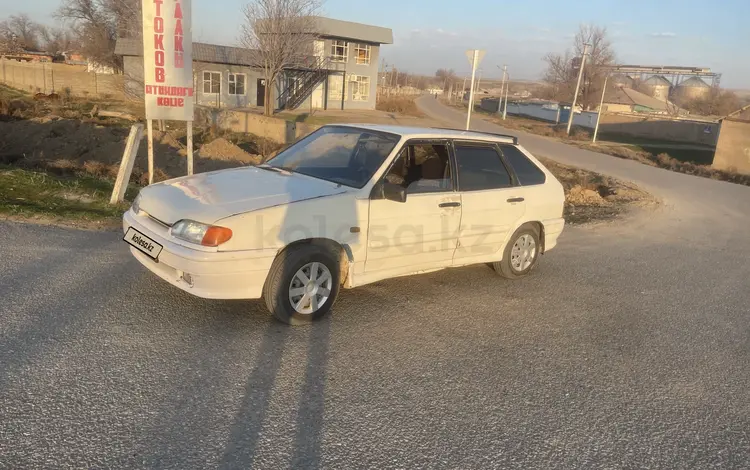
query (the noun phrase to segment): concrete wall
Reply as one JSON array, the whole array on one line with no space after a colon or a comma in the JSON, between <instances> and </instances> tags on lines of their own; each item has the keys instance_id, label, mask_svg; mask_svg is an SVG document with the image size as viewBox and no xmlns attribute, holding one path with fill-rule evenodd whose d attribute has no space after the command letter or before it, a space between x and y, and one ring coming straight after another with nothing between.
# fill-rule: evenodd
<instances>
[{"instance_id":1,"label":"concrete wall","mask_svg":"<svg viewBox=\"0 0 750 470\"><path fill-rule=\"evenodd\" d=\"M515 103L508 100L507 113L513 115L517 115L529 117L554 123L558 121L558 109L554 109L550 107L545 107L541 104L535 103Z\"/></svg>"},{"instance_id":2,"label":"concrete wall","mask_svg":"<svg viewBox=\"0 0 750 470\"><path fill-rule=\"evenodd\" d=\"M86 71L86 66L35 62L21 62L10 60L0 59L0 82L12 87L32 93L55 93L62 94L69 90L72 96L124 99L123 75L101 74Z\"/></svg>"},{"instance_id":3,"label":"concrete wall","mask_svg":"<svg viewBox=\"0 0 750 470\"><path fill-rule=\"evenodd\" d=\"M712 122L677 120L669 120L662 117L650 117L628 116L617 114L605 114L601 120L599 132L604 133L615 133L650 139L672 141L676 142L712 146L716 145L720 124Z\"/></svg>"},{"instance_id":4,"label":"concrete wall","mask_svg":"<svg viewBox=\"0 0 750 470\"><path fill-rule=\"evenodd\" d=\"M298 123L277 118L264 116L249 110L234 109L230 110L221 110L205 107L198 107L196 111L196 124L209 126L214 125L220 128L240 133L248 133L264 137L279 143L286 144L294 142L319 128L321 126L302 123Z\"/></svg>"},{"instance_id":5,"label":"concrete wall","mask_svg":"<svg viewBox=\"0 0 750 470\"><path fill-rule=\"evenodd\" d=\"M750 174L750 122L726 120L722 121L716 150L712 167L718 169L727 170L731 170L746 174Z\"/></svg>"},{"instance_id":6,"label":"concrete wall","mask_svg":"<svg viewBox=\"0 0 750 470\"><path fill-rule=\"evenodd\" d=\"M195 97L196 104L205 106L225 108L240 108L257 106L257 86L258 80L263 78L262 71L251 67L223 64L218 64L194 61L193 70ZM128 82L128 88L136 96L142 96L143 70L143 57L125 56L123 62L124 73ZM221 74L221 93L204 93L203 72L217 72ZM229 73L242 73L246 75L245 95L229 95ZM273 97L278 94L275 89Z\"/></svg>"}]
</instances>

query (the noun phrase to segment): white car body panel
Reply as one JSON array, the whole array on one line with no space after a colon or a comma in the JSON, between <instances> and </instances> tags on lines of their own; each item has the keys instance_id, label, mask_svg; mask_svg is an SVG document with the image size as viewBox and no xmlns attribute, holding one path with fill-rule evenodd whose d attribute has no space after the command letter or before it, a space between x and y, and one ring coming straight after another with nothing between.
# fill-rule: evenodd
<instances>
[{"instance_id":1,"label":"white car body panel","mask_svg":"<svg viewBox=\"0 0 750 470\"><path fill-rule=\"evenodd\" d=\"M367 184L358 189L298 174L251 167L224 170L174 179L146 187L141 192L139 213L129 210L123 217L123 231L132 227L164 247L156 262L131 247L131 251L138 261L167 282L200 297L222 299L260 298L269 269L278 253L295 241L326 238L342 246L345 271L342 280L345 287L354 287L389 278L484 262L500 261L510 236L524 223L537 222L543 226L543 251L553 249L564 226L562 212L564 197L562 185L532 155L518 146L548 176L545 184L471 192L451 191L408 195L405 203L369 198L372 188L388 169L403 144L410 139L449 139L512 143L512 139L463 131L386 126L350 125L356 128L365 128L400 135L399 142ZM182 218L230 228L234 234L231 239L218 247L206 247L175 238L170 233L169 227ZM508 203L506 199L524 197L524 202ZM457 207L439 207L444 202L462 204Z\"/></svg>"}]
</instances>

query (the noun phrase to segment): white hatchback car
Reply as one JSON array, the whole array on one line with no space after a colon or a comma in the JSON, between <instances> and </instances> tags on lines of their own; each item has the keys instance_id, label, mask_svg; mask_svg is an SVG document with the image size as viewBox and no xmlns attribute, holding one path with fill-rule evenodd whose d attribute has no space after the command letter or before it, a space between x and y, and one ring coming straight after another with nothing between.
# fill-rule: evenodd
<instances>
[{"instance_id":1,"label":"white hatchback car","mask_svg":"<svg viewBox=\"0 0 750 470\"><path fill-rule=\"evenodd\" d=\"M268 308L281 321L295 325L319 318L331 309L341 286L351 288L389 278L478 263L490 263L497 273L512 280L532 271L540 254L553 248L563 228L564 189L551 173L512 137L467 131L368 125L327 125L294 144L263 165L217 171L169 180L143 189L123 218L124 239L137 260L162 279L198 297L217 299L264 299Z\"/></svg>"}]
</instances>

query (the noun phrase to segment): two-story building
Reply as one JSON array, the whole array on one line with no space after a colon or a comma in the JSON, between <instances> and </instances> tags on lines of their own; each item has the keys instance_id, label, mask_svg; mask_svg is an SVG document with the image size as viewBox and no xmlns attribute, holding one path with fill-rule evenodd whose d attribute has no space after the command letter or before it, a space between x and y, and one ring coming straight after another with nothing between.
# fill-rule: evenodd
<instances>
[{"instance_id":1,"label":"two-story building","mask_svg":"<svg viewBox=\"0 0 750 470\"><path fill-rule=\"evenodd\" d=\"M391 29L321 17L316 17L318 39L314 43L314 55L306 65L288 69L279 77L272 93L277 109L374 109L375 105L381 44L393 44L393 35ZM196 104L213 107L243 108L264 106L266 81L262 69L254 63L252 51L243 48L197 43L193 43L193 72ZM143 76L143 47L140 39L121 38L117 41L115 53L123 57L123 68L127 84L131 92L136 95L141 93Z\"/></svg>"}]
</instances>

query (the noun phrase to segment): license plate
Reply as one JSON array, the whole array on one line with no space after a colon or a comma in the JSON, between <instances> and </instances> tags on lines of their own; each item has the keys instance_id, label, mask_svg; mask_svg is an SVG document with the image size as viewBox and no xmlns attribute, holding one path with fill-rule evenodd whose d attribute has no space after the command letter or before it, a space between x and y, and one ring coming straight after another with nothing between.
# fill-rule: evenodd
<instances>
[{"instance_id":1,"label":"license plate","mask_svg":"<svg viewBox=\"0 0 750 470\"><path fill-rule=\"evenodd\" d=\"M130 227L126 232L123 240L156 261L163 247L162 246L132 227Z\"/></svg>"}]
</instances>

